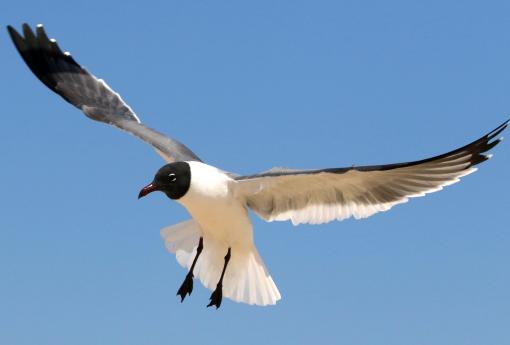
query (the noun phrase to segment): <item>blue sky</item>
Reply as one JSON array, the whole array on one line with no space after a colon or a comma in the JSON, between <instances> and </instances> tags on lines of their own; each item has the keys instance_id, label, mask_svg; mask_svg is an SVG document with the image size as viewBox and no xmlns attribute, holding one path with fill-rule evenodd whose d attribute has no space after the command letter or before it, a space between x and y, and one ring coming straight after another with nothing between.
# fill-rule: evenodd
<instances>
[{"instance_id":1,"label":"blue sky","mask_svg":"<svg viewBox=\"0 0 510 345\"><path fill-rule=\"evenodd\" d=\"M205 309L210 293L197 284L192 296L181 305L175 293L186 273L165 250L158 229L186 219L186 211L160 194L138 201L136 195L163 163L150 147L126 134L89 120L48 90L28 71L3 30L0 36L2 105L0 231L0 344L166 344L173 343L310 344L509 344L510 304L510 234L507 216L510 204L510 145L506 142L494 149L495 157L459 184L365 220L295 227L287 223L265 223L253 217L257 245L284 298L274 308L253 307L225 300L220 310ZM398 162L424 158L464 145L498 126L510 115L510 4L505 1L478 2L468 1L192 1L129 2L77 1L27 1L4 4L0 13L1 26L44 23L48 33L86 67L117 90L147 124L182 140L209 163L234 172L253 173L274 165L307 168Z\"/></svg>"}]
</instances>

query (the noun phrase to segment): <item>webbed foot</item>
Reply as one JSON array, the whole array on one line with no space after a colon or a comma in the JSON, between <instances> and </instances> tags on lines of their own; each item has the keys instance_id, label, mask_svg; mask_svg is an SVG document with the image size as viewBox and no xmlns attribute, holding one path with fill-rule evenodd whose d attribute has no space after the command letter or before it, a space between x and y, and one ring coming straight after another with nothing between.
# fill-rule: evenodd
<instances>
[{"instance_id":1,"label":"webbed foot","mask_svg":"<svg viewBox=\"0 0 510 345\"><path fill-rule=\"evenodd\" d=\"M221 306L222 298L222 285L220 284L218 284L216 288L213 292L210 297L210 302L207 306L207 307L216 306L216 310L217 309Z\"/></svg>"},{"instance_id":2,"label":"webbed foot","mask_svg":"<svg viewBox=\"0 0 510 345\"><path fill-rule=\"evenodd\" d=\"M177 293L181 298L181 303L183 302L186 296L186 294L191 295L193 288L193 275L190 273L188 273Z\"/></svg>"}]
</instances>

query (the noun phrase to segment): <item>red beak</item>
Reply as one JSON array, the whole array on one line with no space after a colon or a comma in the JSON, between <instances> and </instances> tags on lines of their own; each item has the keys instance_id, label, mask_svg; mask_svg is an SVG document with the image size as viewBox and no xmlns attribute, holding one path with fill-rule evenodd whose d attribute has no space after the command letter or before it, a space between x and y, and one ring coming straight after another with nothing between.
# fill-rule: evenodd
<instances>
[{"instance_id":1,"label":"red beak","mask_svg":"<svg viewBox=\"0 0 510 345\"><path fill-rule=\"evenodd\" d=\"M138 200L139 199L154 191L158 190L157 189L154 185L155 184L151 183L150 184L144 187L140 192L138 196Z\"/></svg>"}]
</instances>

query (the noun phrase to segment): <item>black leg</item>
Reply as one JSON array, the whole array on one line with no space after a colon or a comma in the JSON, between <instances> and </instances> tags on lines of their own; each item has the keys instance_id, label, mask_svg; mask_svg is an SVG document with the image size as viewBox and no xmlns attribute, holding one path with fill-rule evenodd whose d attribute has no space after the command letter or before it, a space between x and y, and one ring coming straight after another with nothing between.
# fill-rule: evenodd
<instances>
[{"instance_id":1,"label":"black leg","mask_svg":"<svg viewBox=\"0 0 510 345\"><path fill-rule=\"evenodd\" d=\"M225 260L224 265L221 276L216 288L213 292L210 298L210 302L207 306L207 307L216 306L216 310L220 307L222 300L222 284L224 276L226 269L227 266L231 256L231 248L228 248L228 251L224 259Z\"/></svg>"},{"instance_id":2,"label":"black leg","mask_svg":"<svg viewBox=\"0 0 510 345\"><path fill-rule=\"evenodd\" d=\"M193 271L196 264L197 260L203 249L203 239L201 236L199 242L197 249L197 252L189 271L177 293L181 298L181 303L182 303L186 296L186 294L191 295L192 289L193 291Z\"/></svg>"}]
</instances>

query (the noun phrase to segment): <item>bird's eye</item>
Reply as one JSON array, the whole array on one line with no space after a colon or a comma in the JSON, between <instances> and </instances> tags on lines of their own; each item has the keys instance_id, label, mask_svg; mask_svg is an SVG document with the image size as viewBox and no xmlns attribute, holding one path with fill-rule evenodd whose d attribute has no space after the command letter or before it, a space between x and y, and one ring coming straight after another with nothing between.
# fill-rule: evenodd
<instances>
[{"instance_id":1,"label":"bird's eye","mask_svg":"<svg viewBox=\"0 0 510 345\"><path fill-rule=\"evenodd\" d=\"M176 180L177 179L175 174L172 173L168 175L169 181L171 182L175 182Z\"/></svg>"}]
</instances>

